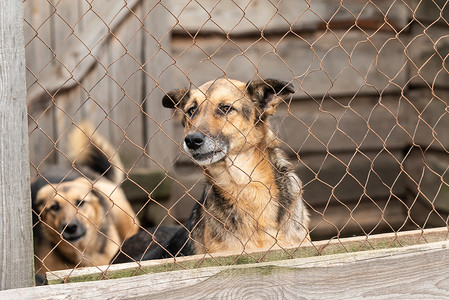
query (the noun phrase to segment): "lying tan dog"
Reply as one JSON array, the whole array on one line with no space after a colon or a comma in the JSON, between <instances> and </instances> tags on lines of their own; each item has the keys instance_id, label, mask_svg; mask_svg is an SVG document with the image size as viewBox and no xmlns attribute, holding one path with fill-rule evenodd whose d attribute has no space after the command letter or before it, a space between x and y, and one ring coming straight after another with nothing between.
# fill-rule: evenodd
<instances>
[{"instance_id":1,"label":"lying tan dog","mask_svg":"<svg viewBox=\"0 0 449 300\"><path fill-rule=\"evenodd\" d=\"M207 83L194 90L182 89L169 92L162 100L163 106L176 109L181 114L185 132L183 150L198 164L203 167L207 181L201 200L196 204L189 220L167 241L159 244L156 249L140 249L146 252L143 256L135 250L129 260L152 259L176 256L228 251L242 252L249 249L294 245L298 246L309 241L308 228L309 216L302 198L302 184L279 146L278 142L269 124L269 117L273 115L278 104L287 96L293 92L293 87L288 83L270 79L245 83L235 80L222 78ZM139 232L138 236L145 236L144 232Z\"/></svg>"},{"instance_id":2,"label":"lying tan dog","mask_svg":"<svg viewBox=\"0 0 449 300\"><path fill-rule=\"evenodd\" d=\"M71 157L74 161L75 169L70 166L51 166L32 183L32 201L36 224L34 232L35 248L35 267L38 274L43 275L48 271L88 266L107 265L125 238L130 237L138 231L138 221L122 190L119 186L123 179L122 165L117 153L104 139L97 135L92 136L93 130L85 123L78 129L74 129L70 135Z\"/></svg>"}]
</instances>

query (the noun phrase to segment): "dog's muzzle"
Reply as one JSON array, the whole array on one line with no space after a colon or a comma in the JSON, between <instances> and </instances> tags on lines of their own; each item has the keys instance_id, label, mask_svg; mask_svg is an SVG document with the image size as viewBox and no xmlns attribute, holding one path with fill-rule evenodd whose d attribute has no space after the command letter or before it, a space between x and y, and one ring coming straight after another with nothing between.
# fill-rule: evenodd
<instances>
[{"instance_id":1,"label":"dog's muzzle","mask_svg":"<svg viewBox=\"0 0 449 300\"><path fill-rule=\"evenodd\" d=\"M221 138L212 138L198 131L194 131L187 134L184 140L183 147L186 152L200 165L210 165L219 161L225 158L228 148L227 143Z\"/></svg>"},{"instance_id":2,"label":"dog's muzzle","mask_svg":"<svg viewBox=\"0 0 449 300\"><path fill-rule=\"evenodd\" d=\"M74 220L69 223L62 224L60 230L62 233L63 238L68 241L72 242L76 241L81 238L86 234L86 229L84 225L80 222L78 220Z\"/></svg>"}]
</instances>

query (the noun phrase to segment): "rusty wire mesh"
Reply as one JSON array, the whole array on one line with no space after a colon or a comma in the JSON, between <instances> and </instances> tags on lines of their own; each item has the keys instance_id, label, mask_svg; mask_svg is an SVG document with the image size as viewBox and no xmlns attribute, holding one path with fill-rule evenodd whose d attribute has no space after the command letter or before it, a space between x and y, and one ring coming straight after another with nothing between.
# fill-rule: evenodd
<instances>
[{"instance_id":1,"label":"rusty wire mesh","mask_svg":"<svg viewBox=\"0 0 449 300\"><path fill-rule=\"evenodd\" d=\"M114 1L36 1L24 0L31 171L36 180L51 165L67 165L82 174L76 163L78 156L70 156L69 132L86 120L114 149L110 162L124 176L115 184L114 191L123 189L136 214L127 216L142 229L181 224L187 220L194 204L200 199L205 172L182 152L183 131L181 123L173 111L162 107L161 100L172 89L186 87L197 88L205 82L221 77L246 81L274 78L293 84L295 93L281 103L270 124L303 183L304 201L311 216L309 227L312 243L353 236L369 236L376 233L393 233L448 225L448 103L446 59L449 47L447 1L288 1ZM106 265L112 257L92 258L46 266L46 261L66 250L57 250L65 242L60 228L53 228L42 211L35 211L35 229L45 227L54 233L59 241L48 243L46 253L35 254L40 266L36 271ZM124 239L111 237L101 228L113 208L108 207L98 222L82 212L80 202L73 203L63 197L85 224L112 243L111 249L119 250ZM88 245L81 249L71 247L79 255L87 257ZM91 181L91 190L102 179ZM124 165L113 161L119 155ZM89 138L94 132L84 132ZM112 198L106 191L105 198Z\"/></svg>"}]
</instances>

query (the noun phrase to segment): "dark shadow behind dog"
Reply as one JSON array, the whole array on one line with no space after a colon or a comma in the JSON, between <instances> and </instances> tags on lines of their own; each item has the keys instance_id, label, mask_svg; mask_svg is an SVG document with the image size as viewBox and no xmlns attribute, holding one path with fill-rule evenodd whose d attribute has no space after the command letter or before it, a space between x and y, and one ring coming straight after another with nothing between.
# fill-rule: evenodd
<instances>
[{"instance_id":1,"label":"dark shadow behind dog","mask_svg":"<svg viewBox=\"0 0 449 300\"><path fill-rule=\"evenodd\" d=\"M41 172L31 185L31 190L33 214L33 229L35 253L35 268L37 273L36 282L41 282L46 272L56 270L87 266L107 265L123 241L127 238L138 232L138 220L119 185L123 180L123 167L115 149L99 135L94 133L93 129L88 123L84 123L70 132L69 140L70 150L69 156L74 165L51 165Z\"/></svg>"},{"instance_id":2,"label":"dark shadow behind dog","mask_svg":"<svg viewBox=\"0 0 449 300\"><path fill-rule=\"evenodd\" d=\"M131 237L126 240L123 244L121 248L112 260L111 263L117 264L118 263L132 262L133 261L137 262L141 261L146 253L151 252L163 245L174 236L175 233L181 230L182 226L161 226L159 227L155 227L140 229L138 233Z\"/></svg>"}]
</instances>

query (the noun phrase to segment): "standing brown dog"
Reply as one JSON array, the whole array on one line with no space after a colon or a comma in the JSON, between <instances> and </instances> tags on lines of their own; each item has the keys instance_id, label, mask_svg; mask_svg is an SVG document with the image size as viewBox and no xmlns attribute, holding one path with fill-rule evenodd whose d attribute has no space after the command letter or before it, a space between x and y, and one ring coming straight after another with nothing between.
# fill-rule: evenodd
<instances>
[{"instance_id":1,"label":"standing brown dog","mask_svg":"<svg viewBox=\"0 0 449 300\"><path fill-rule=\"evenodd\" d=\"M268 121L269 117L274 114L276 107L284 98L293 92L292 86L284 82L270 79L245 83L239 81L222 78L207 83L194 90L183 89L170 92L161 100L166 108L174 108L182 113L182 121L185 128L184 151L198 164L204 168L207 181L202 198L196 205L188 222L168 241L156 249L145 254L143 259L149 259L223 251L239 251L276 246L299 245L308 239L308 229L309 217L302 199L302 185L280 147Z\"/></svg>"},{"instance_id":2,"label":"standing brown dog","mask_svg":"<svg viewBox=\"0 0 449 300\"><path fill-rule=\"evenodd\" d=\"M123 179L121 162L115 150L104 139L97 135L92 136L93 130L89 125L83 124L79 129L75 127L70 136L71 154L75 167L58 165L50 167L35 180L32 185L32 197L35 222L34 238L35 242L35 267L38 274L43 275L49 271L79 267L104 265L108 263L116 252L124 239L138 232L138 220L119 185Z\"/></svg>"}]
</instances>

